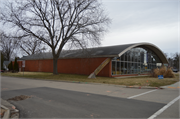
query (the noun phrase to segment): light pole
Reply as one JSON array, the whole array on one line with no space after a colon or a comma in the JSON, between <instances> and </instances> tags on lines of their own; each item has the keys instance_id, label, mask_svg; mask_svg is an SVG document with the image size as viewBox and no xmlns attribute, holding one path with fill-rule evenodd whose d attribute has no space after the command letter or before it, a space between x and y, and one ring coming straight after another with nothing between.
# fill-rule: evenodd
<instances>
[{"instance_id":1,"label":"light pole","mask_svg":"<svg viewBox=\"0 0 180 119\"><path fill-rule=\"evenodd\" d=\"M141 73L141 66L138 66L140 70L139 71L139 76Z\"/></svg>"}]
</instances>

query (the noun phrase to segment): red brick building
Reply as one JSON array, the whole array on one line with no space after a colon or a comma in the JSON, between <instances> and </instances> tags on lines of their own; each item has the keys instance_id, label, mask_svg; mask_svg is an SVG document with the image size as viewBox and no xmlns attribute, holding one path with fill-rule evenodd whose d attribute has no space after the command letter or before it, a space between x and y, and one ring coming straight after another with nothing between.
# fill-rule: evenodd
<instances>
[{"instance_id":1,"label":"red brick building","mask_svg":"<svg viewBox=\"0 0 180 119\"><path fill-rule=\"evenodd\" d=\"M158 65L167 64L168 62L166 58L160 49L154 45L149 43L137 43L133 44L130 44L120 45L105 47L91 48L86 50L78 50L62 51L59 58L57 65L58 65L58 72L60 73L71 74L77 74L90 75L90 74L99 76L112 77L128 75L134 75L145 74L158 66ZM18 62L19 62L20 67L22 67L22 61L25 60L25 66L24 70L26 71L33 72L53 72L53 58L51 53L40 53L42 54L37 54L29 56L22 57Z\"/></svg>"}]
</instances>

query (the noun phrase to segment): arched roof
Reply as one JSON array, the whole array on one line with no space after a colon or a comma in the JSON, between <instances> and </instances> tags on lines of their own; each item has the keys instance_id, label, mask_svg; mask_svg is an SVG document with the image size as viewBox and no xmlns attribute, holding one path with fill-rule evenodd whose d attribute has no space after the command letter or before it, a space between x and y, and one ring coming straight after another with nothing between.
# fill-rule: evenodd
<instances>
[{"instance_id":1,"label":"arched roof","mask_svg":"<svg viewBox=\"0 0 180 119\"><path fill-rule=\"evenodd\" d=\"M126 48L118 54L119 57L126 52L131 49L135 47L144 47L150 49L152 51L158 56L162 63L168 63L168 61L163 52L156 46L152 44L148 43L135 43L137 44L132 44L132 45Z\"/></svg>"},{"instance_id":2,"label":"arched roof","mask_svg":"<svg viewBox=\"0 0 180 119\"><path fill-rule=\"evenodd\" d=\"M131 49L135 47L142 47L147 48L153 51L159 58L162 62L163 63L168 63L168 62L165 56L161 50L156 46L152 44L148 43L134 43L132 44L128 44L112 46L100 47L93 48L89 48L85 50L79 49L81 50L66 50L62 51L59 58L61 59L72 58L79 58L96 57L119 57L126 52ZM35 54L30 56L26 56L18 60L28 60L45 59L52 59L52 53L43 53L39 54Z\"/></svg>"}]
</instances>

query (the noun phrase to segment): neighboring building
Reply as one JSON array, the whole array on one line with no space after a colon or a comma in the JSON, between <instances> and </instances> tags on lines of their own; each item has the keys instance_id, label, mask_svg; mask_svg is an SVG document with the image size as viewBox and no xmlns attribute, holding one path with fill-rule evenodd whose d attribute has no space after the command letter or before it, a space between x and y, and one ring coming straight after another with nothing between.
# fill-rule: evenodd
<instances>
[{"instance_id":1,"label":"neighboring building","mask_svg":"<svg viewBox=\"0 0 180 119\"><path fill-rule=\"evenodd\" d=\"M164 64L168 64L168 62L165 56L161 50L159 48L152 44L148 43L133 43L135 44L130 44L111 46L106 47L90 48L86 50L78 50L62 51L58 61L58 72L61 73L71 74L96 75L100 76L113 77L129 75L147 74L149 72L153 69ZM21 60L25 60L25 66L24 70L26 71L35 72L53 72L53 63L52 54L50 53L40 53L42 54L37 54L20 58L19 63Z\"/></svg>"}]
</instances>

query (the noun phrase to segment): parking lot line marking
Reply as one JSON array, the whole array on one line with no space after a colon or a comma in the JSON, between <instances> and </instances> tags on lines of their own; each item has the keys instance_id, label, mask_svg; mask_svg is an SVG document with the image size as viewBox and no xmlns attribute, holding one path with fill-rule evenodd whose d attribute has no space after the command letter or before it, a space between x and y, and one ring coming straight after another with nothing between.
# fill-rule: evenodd
<instances>
[{"instance_id":1,"label":"parking lot line marking","mask_svg":"<svg viewBox=\"0 0 180 119\"><path fill-rule=\"evenodd\" d=\"M131 99L135 97L137 97L148 93L158 90L156 89L154 90L153 90L143 93L129 97L126 99Z\"/></svg>"},{"instance_id":2,"label":"parking lot line marking","mask_svg":"<svg viewBox=\"0 0 180 119\"><path fill-rule=\"evenodd\" d=\"M178 100L180 99L180 95L166 105L155 113L150 117L147 119L154 119L156 117L169 107L173 104Z\"/></svg>"}]
</instances>

